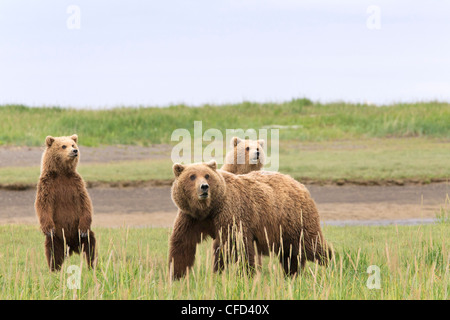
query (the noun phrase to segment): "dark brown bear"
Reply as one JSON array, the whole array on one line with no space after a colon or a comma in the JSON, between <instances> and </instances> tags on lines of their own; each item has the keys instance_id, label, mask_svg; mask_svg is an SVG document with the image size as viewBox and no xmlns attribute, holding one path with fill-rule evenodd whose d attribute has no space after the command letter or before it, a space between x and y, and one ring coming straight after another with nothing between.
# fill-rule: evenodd
<instances>
[{"instance_id":1,"label":"dark brown bear","mask_svg":"<svg viewBox=\"0 0 450 320\"><path fill-rule=\"evenodd\" d=\"M46 148L43 154L41 166L41 173L37 188L35 207L42 231L45 235L45 252L50 270L59 270L64 260L67 250L69 254L85 252L89 268L93 266L95 255L95 236L91 229L92 216L93 210L91 201L82 178L76 170L80 155L77 145L78 138L76 134L69 137L56 137L47 136L46 141Z\"/></svg>"},{"instance_id":2,"label":"dark brown bear","mask_svg":"<svg viewBox=\"0 0 450 320\"><path fill-rule=\"evenodd\" d=\"M174 278L182 277L194 263L197 243L209 236L214 239L215 264L214 271L221 270L224 266L224 260L231 251L227 251L238 239L233 237L238 233L229 231L238 229L241 233L245 256L251 270L255 265L255 257L259 254L268 255L271 249L280 254L280 259L286 273L293 275L298 272L299 262L303 268L307 260L316 260L321 264L326 264L333 253L325 241L320 226L320 219L316 206L307 189L301 184L289 176L284 174L262 171L254 171L245 175L236 175L220 170L216 170L216 162L187 165L175 164L173 168L175 179L172 188L172 199L179 209L170 240L169 261L170 269Z\"/></svg>"}]
</instances>

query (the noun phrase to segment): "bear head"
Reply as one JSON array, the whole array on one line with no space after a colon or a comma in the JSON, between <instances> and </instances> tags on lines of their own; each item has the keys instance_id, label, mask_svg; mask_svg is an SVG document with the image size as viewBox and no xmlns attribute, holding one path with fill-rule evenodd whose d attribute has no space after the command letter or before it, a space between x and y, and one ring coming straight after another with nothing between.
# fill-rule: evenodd
<instances>
[{"instance_id":1,"label":"bear head","mask_svg":"<svg viewBox=\"0 0 450 320\"><path fill-rule=\"evenodd\" d=\"M174 164L173 169L175 180L172 186L172 199L178 208L185 213L190 215L194 218L201 220L210 215L219 206L225 195L225 181L221 174L217 172L217 165L214 160L207 163L198 163L186 165L180 164Z\"/></svg>"},{"instance_id":2,"label":"bear head","mask_svg":"<svg viewBox=\"0 0 450 320\"><path fill-rule=\"evenodd\" d=\"M75 170L79 160L80 154L77 143L78 141L78 137L75 133L74 135L70 136L57 137L47 136L45 141L46 145L46 148L43 154L42 161L42 169L45 170L58 172L59 171L70 171Z\"/></svg>"},{"instance_id":3,"label":"bear head","mask_svg":"<svg viewBox=\"0 0 450 320\"><path fill-rule=\"evenodd\" d=\"M261 139L259 140L249 140L251 139L244 140L237 137L232 137L231 144L234 150L227 155L226 163L241 165L246 167L245 173L256 170L260 170L264 166L265 160L264 145L265 141Z\"/></svg>"}]
</instances>

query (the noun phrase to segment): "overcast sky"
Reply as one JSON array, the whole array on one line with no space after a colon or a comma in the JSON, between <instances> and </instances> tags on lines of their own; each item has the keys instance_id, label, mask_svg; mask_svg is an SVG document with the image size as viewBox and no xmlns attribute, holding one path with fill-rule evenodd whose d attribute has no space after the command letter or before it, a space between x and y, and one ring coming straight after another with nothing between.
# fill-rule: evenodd
<instances>
[{"instance_id":1,"label":"overcast sky","mask_svg":"<svg viewBox=\"0 0 450 320\"><path fill-rule=\"evenodd\" d=\"M43 0L0 0L0 103L21 103L34 106L55 105L78 107L111 107L121 105L153 105L164 106L177 103L190 104L241 102L245 100L262 102L289 100L300 96L323 102L334 101L385 103L408 101L450 100L450 1L351 1L235 0L181 1Z\"/></svg>"}]
</instances>

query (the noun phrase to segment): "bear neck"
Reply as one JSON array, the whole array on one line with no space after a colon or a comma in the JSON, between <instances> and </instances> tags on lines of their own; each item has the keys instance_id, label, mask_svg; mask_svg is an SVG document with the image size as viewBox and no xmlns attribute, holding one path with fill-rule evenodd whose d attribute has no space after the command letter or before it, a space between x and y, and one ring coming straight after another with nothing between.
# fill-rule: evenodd
<instances>
[{"instance_id":1,"label":"bear neck","mask_svg":"<svg viewBox=\"0 0 450 320\"><path fill-rule=\"evenodd\" d=\"M229 164L225 164L222 169L229 172L236 174L246 174L252 171L257 171L261 169L262 165L259 161L257 164L247 164L249 163L243 164L235 164L237 163Z\"/></svg>"},{"instance_id":2,"label":"bear neck","mask_svg":"<svg viewBox=\"0 0 450 320\"><path fill-rule=\"evenodd\" d=\"M222 169L229 172L236 174L240 174L247 173L248 169L247 168L247 164L238 164L237 158L237 148L235 147L233 151L231 151L227 154L225 163Z\"/></svg>"},{"instance_id":3,"label":"bear neck","mask_svg":"<svg viewBox=\"0 0 450 320\"><path fill-rule=\"evenodd\" d=\"M199 220L203 220L214 215L218 210L221 204L211 198L208 205L204 204L201 204L201 202L189 203L189 201L177 201L176 204L180 210L194 218Z\"/></svg>"},{"instance_id":4,"label":"bear neck","mask_svg":"<svg viewBox=\"0 0 450 320\"><path fill-rule=\"evenodd\" d=\"M211 216L212 207L210 206L204 209L200 208L192 208L188 210L189 215L198 220L203 220Z\"/></svg>"}]
</instances>

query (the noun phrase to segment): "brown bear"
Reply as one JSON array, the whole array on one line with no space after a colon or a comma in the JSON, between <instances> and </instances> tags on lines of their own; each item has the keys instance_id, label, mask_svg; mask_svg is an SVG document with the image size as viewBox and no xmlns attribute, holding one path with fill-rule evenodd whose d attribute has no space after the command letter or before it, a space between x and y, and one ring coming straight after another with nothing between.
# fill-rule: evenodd
<instances>
[{"instance_id":1,"label":"brown bear","mask_svg":"<svg viewBox=\"0 0 450 320\"><path fill-rule=\"evenodd\" d=\"M212 161L208 163L201 163L188 165L174 164L173 168L175 179L172 188L172 199L179 209L170 239L169 262L170 272L174 278L181 278L194 263L197 243L209 236L214 239L214 271L221 270L224 266L224 260L229 254L229 248L236 248L230 243L235 243L238 239L234 230L240 231L247 264L251 271L255 265L255 256L260 254L267 255L273 250L280 255L280 259L286 273L293 275L297 273L299 264L303 267L307 260L316 261L323 265L327 264L333 252L325 240L322 233L318 211L309 191L300 183L287 175L264 171L256 171L243 175L236 175L220 170L216 170L216 163Z\"/></svg>"},{"instance_id":2,"label":"brown bear","mask_svg":"<svg viewBox=\"0 0 450 320\"><path fill-rule=\"evenodd\" d=\"M45 252L50 270L54 271L60 269L66 254L85 252L88 266L92 267L94 262L96 241L94 233L90 230L92 221L93 207L83 179L76 170L80 155L77 144L78 136L73 135L69 137L46 137L46 148L42 156L40 177L37 187L35 206L36 213L40 223L41 229L45 236Z\"/></svg>"},{"instance_id":3,"label":"brown bear","mask_svg":"<svg viewBox=\"0 0 450 320\"><path fill-rule=\"evenodd\" d=\"M262 170L265 161L264 146L264 140L261 139L256 141L248 139L247 140L243 140L237 137L233 137L231 141L231 145L233 149L227 154L225 159L225 163L220 169L226 171L236 174L246 174L252 171Z\"/></svg>"}]
</instances>

